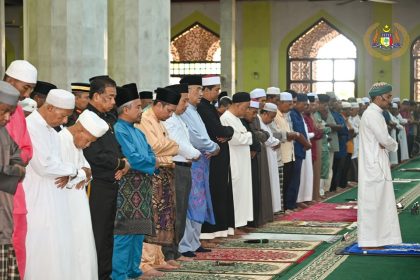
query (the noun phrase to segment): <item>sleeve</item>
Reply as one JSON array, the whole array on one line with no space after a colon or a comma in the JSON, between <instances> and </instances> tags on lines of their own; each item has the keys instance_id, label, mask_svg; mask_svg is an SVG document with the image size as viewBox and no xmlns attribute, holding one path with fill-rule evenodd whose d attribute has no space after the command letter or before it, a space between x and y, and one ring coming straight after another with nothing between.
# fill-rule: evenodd
<instances>
[{"instance_id":1,"label":"sleeve","mask_svg":"<svg viewBox=\"0 0 420 280\"><path fill-rule=\"evenodd\" d=\"M200 154L200 152L192 146L190 142L187 133L185 136L185 131L186 131L185 127L180 127L180 125L184 125L180 119L179 123L173 116L163 123L169 135L169 138L176 142L179 146L178 154L182 156L187 159L192 159L198 157Z\"/></svg>"},{"instance_id":2,"label":"sleeve","mask_svg":"<svg viewBox=\"0 0 420 280\"><path fill-rule=\"evenodd\" d=\"M103 148L111 143L107 143L106 134L104 136L98 139L94 142L88 147L83 150L84 155L89 163L102 168L110 170L115 170L122 169L124 166L121 165L122 154L121 157L117 157L113 154L107 152ZM110 132L105 132L108 133Z\"/></svg>"},{"instance_id":3,"label":"sleeve","mask_svg":"<svg viewBox=\"0 0 420 280\"><path fill-rule=\"evenodd\" d=\"M269 126L272 132L273 136L274 137L278 139L283 143L287 142L287 132L278 128L277 124L274 122L272 122Z\"/></svg>"},{"instance_id":4,"label":"sleeve","mask_svg":"<svg viewBox=\"0 0 420 280\"><path fill-rule=\"evenodd\" d=\"M264 144L269 147L273 147L278 145L281 142L278 139L272 136L270 136Z\"/></svg>"},{"instance_id":5,"label":"sleeve","mask_svg":"<svg viewBox=\"0 0 420 280\"><path fill-rule=\"evenodd\" d=\"M390 136L387 129L386 124L382 116L381 115L377 116L375 114L374 118L372 115L372 120L370 123L369 127L376 139L386 150L394 152L397 151L398 147L398 143Z\"/></svg>"},{"instance_id":6,"label":"sleeve","mask_svg":"<svg viewBox=\"0 0 420 280\"><path fill-rule=\"evenodd\" d=\"M5 165L0 165L0 173L4 176L8 176L15 177L19 178L21 175L19 172L19 168L14 166L16 164L23 166L24 165L22 160L20 156L20 151L16 143L11 139L10 138L11 146L10 144L10 149L8 151L4 151L10 153L10 157L9 164Z\"/></svg>"},{"instance_id":7,"label":"sleeve","mask_svg":"<svg viewBox=\"0 0 420 280\"><path fill-rule=\"evenodd\" d=\"M147 155L143 155L137 152L135 145L135 143L129 133L120 128L116 127L115 135L117 140L121 147L124 155L127 159L131 166L131 168L148 174L153 174L155 169L156 159L154 155L149 153Z\"/></svg>"},{"instance_id":8,"label":"sleeve","mask_svg":"<svg viewBox=\"0 0 420 280\"><path fill-rule=\"evenodd\" d=\"M17 144L21 150L20 155L24 163L24 165L28 164L29 160L33 157L33 150L31 138L27 128L27 125L22 108L18 105L15 112L13 117L14 121L10 121L6 127L11 137Z\"/></svg>"},{"instance_id":9,"label":"sleeve","mask_svg":"<svg viewBox=\"0 0 420 280\"><path fill-rule=\"evenodd\" d=\"M194 124L194 122L191 117L192 116L187 115L184 113L181 117L184 122L187 126L189 132L190 140L190 141L194 148L195 148L200 151L210 152L210 153L214 152L218 149L218 145L210 139L207 133L200 133L200 132L197 128L197 124Z\"/></svg>"},{"instance_id":10,"label":"sleeve","mask_svg":"<svg viewBox=\"0 0 420 280\"><path fill-rule=\"evenodd\" d=\"M408 120L404 118L403 118L401 114L398 114L397 117L401 125L404 125L408 123Z\"/></svg>"},{"instance_id":11,"label":"sleeve","mask_svg":"<svg viewBox=\"0 0 420 280\"><path fill-rule=\"evenodd\" d=\"M205 108L203 104L202 106L199 105L197 109L198 112L202 118L202 119L205 124L207 130L210 137L213 137L213 139L217 137L227 138L231 138L233 135L234 131L232 127L228 126L223 126L220 121L219 117L209 110L209 108Z\"/></svg>"},{"instance_id":12,"label":"sleeve","mask_svg":"<svg viewBox=\"0 0 420 280\"><path fill-rule=\"evenodd\" d=\"M239 131L230 121L232 119L228 119L228 117L223 117L222 115L221 122L222 124L226 126L231 126L234 130L234 132L231 139L229 140L229 144L231 145L242 146L246 145L248 146L252 144L252 136L251 132L246 131L244 132Z\"/></svg>"}]
</instances>

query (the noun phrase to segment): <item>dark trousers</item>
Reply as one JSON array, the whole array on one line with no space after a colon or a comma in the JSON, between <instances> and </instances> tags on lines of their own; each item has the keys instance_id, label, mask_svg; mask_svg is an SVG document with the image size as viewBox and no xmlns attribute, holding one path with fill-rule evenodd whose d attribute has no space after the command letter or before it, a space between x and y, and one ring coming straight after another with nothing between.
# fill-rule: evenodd
<instances>
[{"instance_id":1,"label":"dark trousers","mask_svg":"<svg viewBox=\"0 0 420 280\"><path fill-rule=\"evenodd\" d=\"M91 188L89 200L92 224L97 254L98 264L98 272L99 280L109 280L112 272L112 267L113 245L114 237L113 233L114 229L114 223L116 212L116 203L119 183L115 182L113 183L94 178L91 183Z\"/></svg>"},{"instance_id":2,"label":"dark trousers","mask_svg":"<svg viewBox=\"0 0 420 280\"><path fill-rule=\"evenodd\" d=\"M295 158L292 171L291 173L291 177L289 185L286 191L285 208L288 209L294 209L297 207L296 203L298 195L300 183L301 170L303 158ZM285 172L284 170L284 174L286 174Z\"/></svg>"},{"instance_id":3,"label":"dark trousers","mask_svg":"<svg viewBox=\"0 0 420 280\"><path fill-rule=\"evenodd\" d=\"M285 210L289 208L287 206L286 204L288 193L289 188L291 179L293 174L292 175L294 165L294 161L290 161L292 162L284 163L283 168L283 183L282 196L283 202L282 204Z\"/></svg>"},{"instance_id":4,"label":"dark trousers","mask_svg":"<svg viewBox=\"0 0 420 280\"><path fill-rule=\"evenodd\" d=\"M175 243L171 245L166 245L162 246L162 251L165 257L165 260L173 260L178 258L182 255L178 251L178 245L184 234L185 228L189 196L191 189L192 184L191 171L191 167L176 165L174 171L175 187L176 205L175 228Z\"/></svg>"},{"instance_id":5,"label":"dark trousers","mask_svg":"<svg viewBox=\"0 0 420 280\"><path fill-rule=\"evenodd\" d=\"M338 186L343 187L341 184L342 184L345 180L347 185L347 169L345 173L344 170L346 163L347 156L343 156L345 157L339 157L341 158L334 157L332 169L333 171L333 175L330 188L330 191L336 191L336 190Z\"/></svg>"},{"instance_id":6,"label":"dark trousers","mask_svg":"<svg viewBox=\"0 0 420 280\"><path fill-rule=\"evenodd\" d=\"M414 139L415 137L416 136L409 134L407 136L407 141L408 149L409 157L412 157L412 152L414 143Z\"/></svg>"},{"instance_id":7,"label":"dark trousers","mask_svg":"<svg viewBox=\"0 0 420 280\"><path fill-rule=\"evenodd\" d=\"M341 177L339 178L339 182L338 186L342 188L343 188L347 187L348 179L348 172L352 167L352 162L351 158L352 154L347 153L343 160L343 165L341 173Z\"/></svg>"}]
</instances>

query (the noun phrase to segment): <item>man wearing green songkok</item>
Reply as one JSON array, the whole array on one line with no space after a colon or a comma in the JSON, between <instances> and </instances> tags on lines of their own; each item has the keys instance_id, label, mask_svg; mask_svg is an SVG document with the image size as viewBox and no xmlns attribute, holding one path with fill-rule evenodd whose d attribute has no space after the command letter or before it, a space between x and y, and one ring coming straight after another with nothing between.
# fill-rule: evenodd
<instances>
[{"instance_id":1,"label":"man wearing green songkok","mask_svg":"<svg viewBox=\"0 0 420 280\"><path fill-rule=\"evenodd\" d=\"M375 83L369 92L372 102L362 116L359 131L360 140L359 147L359 169L358 180L359 184L358 193L358 245L366 250L373 249L382 249L383 246L401 243L402 241L396 205L389 160L388 153L398 149L398 144L388 133L386 122L382 114L383 110L389 107L392 99L392 86L386 83Z\"/></svg>"}]
</instances>

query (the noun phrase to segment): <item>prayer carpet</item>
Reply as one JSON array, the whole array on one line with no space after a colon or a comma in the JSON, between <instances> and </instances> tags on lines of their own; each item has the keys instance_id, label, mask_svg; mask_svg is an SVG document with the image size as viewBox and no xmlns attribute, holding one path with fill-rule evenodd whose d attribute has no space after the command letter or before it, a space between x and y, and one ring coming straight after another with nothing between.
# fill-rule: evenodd
<instances>
[{"instance_id":1,"label":"prayer carpet","mask_svg":"<svg viewBox=\"0 0 420 280\"><path fill-rule=\"evenodd\" d=\"M218 248L222 249L227 248L232 248L255 249L260 249L281 250L312 250L322 243L319 241L309 241L277 240L267 240L267 243L245 243L243 239L238 239L236 240L229 240L225 242L218 244Z\"/></svg>"},{"instance_id":2,"label":"prayer carpet","mask_svg":"<svg viewBox=\"0 0 420 280\"><path fill-rule=\"evenodd\" d=\"M268 233L248 233L250 234L243 235L239 238L242 239L267 239L271 240L294 241L324 241L328 243L332 243L337 241L341 239L343 235L329 235L317 234L319 235L313 234L290 234Z\"/></svg>"},{"instance_id":3,"label":"prayer carpet","mask_svg":"<svg viewBox=\"0 0 420 280\"><path fill-rule=\"evenodd\" d=\"M161 277L157 277L156 279L163 280L221 280L225 279L232 280L268 280L272 278L271 276L253 275L244 275L222 274L214 274L198 273L176 272L165 272L165 275Z\"/></svg>"},{"instance_id":4,"label":"prayer carpet","mask_svg":"<svg viewBox=\"0 0 420 280\"><path fill-rule=\"evenodd\" d=\"M207 253L197 253L197 256L193 259L198 260L207 260L230 261L244 261L267 262L299 262L301 261L313 253L313 251L302 251L280 250L272 250L250 249L212 249L212 251Z\"/></svg>"},{"instance_id":5,"label":"prayer carpet","mask_svg":"<svg viewBox=\"0 0 420 280\"><path fill-rule=\"evenodd\" d=\"M310 227L288 226L284 226L280 224L270 223L260 228L256 228L255 232L276 233L286 233L291 234L289 233L298 234L317 234L332 235L336 234L342 230L343 230L343 228L327 227Z\"/></svg>"},{"instance_id":6,"label":"prayer carpet","mask_svg":"<svg viewBox=\"0 0 420 280\"><path fill-rule=\"evenodd\" d=\"M269 224L273 225L284 226L305 227L330 227L343 228L348 226L352 223L348 222L330 222L310 221L299 221L293 220L295 221L275 221Z\"/></svg>"},{"instance_id":7,"label":"prayer carpet","mask_svg":"<svg viewBox=\"0 0 420 280\"><path fill-rule=\"evenodd\" d=\"M193 272L200 273L223 274L238 274L261 275L275 275L283 271L293 264L291 263L280 263L248 262L206 261L193 261L191 262L182 262L182 267L176 270L178 272Z\"/></svg>"},{"instance_id":8,"label":"prayer carpet","mask_svg":"<svg viewBox=\"0 0 420 280\"><path fill-rule=\"evenodd\" d=\"M335 209L339 206L344 204L328 203L318 203L300 211L296 212L283 216L278 216L277 220L286 220L291 221L295 220L302 221L311 221L334 222L353 222L357 220L357 209Z\"/></svg>"},{"instance_id":9,"label":"prayer carpet","mask_svg":"<svg viewBox=\"0 0 420 280\"><path fill-rule=\"evenodd\" d=\"M384 249L380 250L363 250L359 247L357 243L355 243L342 249L337 251L336 254L343 255L356 255L369 256L367 255L376 256L405 256L420 257L420 243L404 243L397 245L392 245L384 246Z\"/></svg>"}]
</instances>

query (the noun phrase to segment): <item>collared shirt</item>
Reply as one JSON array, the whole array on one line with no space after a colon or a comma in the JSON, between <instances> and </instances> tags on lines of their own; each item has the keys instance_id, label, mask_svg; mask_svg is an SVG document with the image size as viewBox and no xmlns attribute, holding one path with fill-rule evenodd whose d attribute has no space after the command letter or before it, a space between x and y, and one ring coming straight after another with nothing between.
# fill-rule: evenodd
<instances>
[{"instance_id":1,"label":"collared shirt","mask_svg":"<svg viewBox=\"0 0 420 280\"><path fill-rule=\"evenodd\" d=\"M281 159L283 163L287 163L295 160L293 141L286 141L280 145ZM282 112L278 111L274 121L279 129L283 131L290 132L294 131L291 129L290 120L288 114L283 114Z\"/></svg>"},{"instance_id":2,"label":"collared shirt","mask_svg":"<svg viewBox=\"0 0 420 280\"><path fill-rule=\"evenodd\" d=\"M160 166L164 166L173 163L172 157L178 154L179 147L177 143L169 138L169 134L163 124L159 121L154 112L152 108L143 113L140 125L136 123L135 127L139 128L145 135L149 144L152 148L158 160Z\"/></svg>"},{"instance_id":3,"label":"collared shirt","mask_svg":"<svg viewBox=\"0 0 420 280\"><path fill-rule=\"evenodd\" d=\"M292 121L293 125L293 130L300 133L301 134L307 139L308 139L308 135L306 134L305 125L303 117L301 113L295 109L290 110L290 117ZM294 148L295 156L305 160L306 157L306 152L302 144L297 141L294 141Z\"/></svg>"},{"instance_id":4,"label":"collared shirt","mask_svg":"<svg viewBox=\"0 0 420 280\"><path fill-rule=\"evenodd\" d=\"M185 124L182 120L180 116L174 113L170 118L163 122L163 123L169 134L169 138L176 142L179 146L179 150L178 155L173 157L173 161L187 162L191 160L200 156L200 151L196 149L191 145L188 130Z\"/></svg>"},{"instance_id":5,"label":"collared shirt","mask_svg":"<svg viewBox=\"0 0 420 280\"><path fill-rule=\"evenodd\" d=\"M119 118L114 126L116 138L121 147L122 151L124 155L127 159L132 169L148 174L153 174L155 170L156 159L155 155L150 146L147 142L146 138L142 131L134 127L134 125Z\"/></svg>"},{"instance_id":6,"label":"collared shirt","mask_svg":"<svg viewBox=\"0 0 420 280\"><path fill-rule=\"evenodd\" d=\"M218 144L212 141L209 136L206 129L205 125L201 117L198 113L196 107L190 104L189 104L186 110L180 117L184 123L185 123L189 133L189 138L192 146L201 152L215 152L218 148Z\"/></svg>"}]
</instances>

